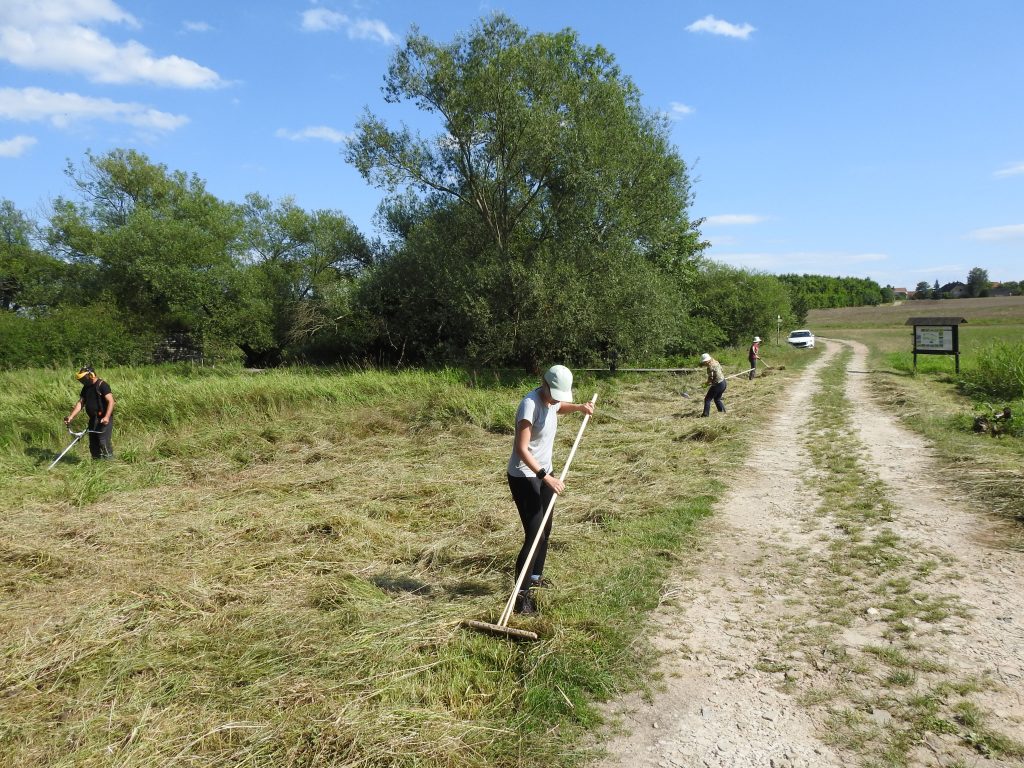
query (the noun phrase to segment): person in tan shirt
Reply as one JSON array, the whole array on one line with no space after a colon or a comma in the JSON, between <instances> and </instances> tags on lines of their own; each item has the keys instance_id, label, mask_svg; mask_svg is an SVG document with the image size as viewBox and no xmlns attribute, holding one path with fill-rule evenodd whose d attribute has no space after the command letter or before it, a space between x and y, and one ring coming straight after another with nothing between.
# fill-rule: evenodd
<instances>
[{"instance_id":1,"label":"person in tan shirt","mask_svg":"<svg viewBox=\"0 0 1024 768\"><path fill-rule=\"evenodd\" d=\"M701 355L701 365L707 366L708 372L707 384L709 388L705 397L702 417L708 417L710 413L710 407L713 400L717 410L722 413L726 412L722 397L727 387L724 373L721 364L707 353Z\"/></svg>"}]
</instances>

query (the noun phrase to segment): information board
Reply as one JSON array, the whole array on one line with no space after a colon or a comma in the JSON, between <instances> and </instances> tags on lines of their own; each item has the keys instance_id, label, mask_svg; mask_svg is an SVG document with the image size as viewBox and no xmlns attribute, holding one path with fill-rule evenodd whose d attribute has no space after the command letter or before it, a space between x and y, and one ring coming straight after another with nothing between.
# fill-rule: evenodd
<instances>
[{"instance_id":1,"label":"information board","mask_svg":"<svg viewBox=\"0 0 1024 768\"><path fill-rule=\"evenodd\" d=\"M915 326L915 351L949 352L954 353L954 335L952 326Z\"/></svg>"},{"instance_id":2,"label":"information board","mask_svg":"<svg viewBox=\"0 0 1024 768\"><path fill-rule=\"evenodd\" d=\"M913 357L915 371L917 367L917 355L951 355L955 357L955 370L959 375L960 367L959 326L967 322L965 318L957 316L932 316L930 317L911 317L906 320L906 325L913 325Z\"/></svg>"}]
</instances>

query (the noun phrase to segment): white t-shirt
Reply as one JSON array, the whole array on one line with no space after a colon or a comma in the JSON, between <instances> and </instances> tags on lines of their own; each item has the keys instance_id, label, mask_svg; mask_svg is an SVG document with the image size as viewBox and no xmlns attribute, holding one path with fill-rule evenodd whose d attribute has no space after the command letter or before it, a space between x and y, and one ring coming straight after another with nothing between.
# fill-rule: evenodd
<instances>
[{"instance_id":1,"label":"white t-shirt","mask_svg":"<svg viewBox=\"0 0 1024 768\"><path fill-rule=\"evenodd\" d=\"M557 425L557 413L560 407L559 401L550 406L544 405L539 387L526 395L521 402L516 412L515 423L517 428L521 420L528 420L531 425L530 438L528 446L530 453L543 468L550 472L552 471L552 454ZM507 470L509 475L516 477L536 477L535 473L529 469L518 454L514 443Z\"/></svg>"}]
</instances>

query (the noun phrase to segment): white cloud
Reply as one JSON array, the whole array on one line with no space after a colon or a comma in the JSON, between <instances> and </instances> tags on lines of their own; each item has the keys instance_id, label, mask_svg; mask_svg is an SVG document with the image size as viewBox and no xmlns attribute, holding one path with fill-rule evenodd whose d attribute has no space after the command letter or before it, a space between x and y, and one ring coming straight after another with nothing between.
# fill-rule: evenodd
<instances>
[{"instance_id":1,"label":"white cloud","mask_svg":"<svg viewBox=\"0 0 1024 768\"><path fill-rule=\"evenodd\" d=\"M305 31L331 31L343 27L348 21L348 17L343 14L326 9L321 8L307 9L302 14L302 29Z\"/></svg>"},{"instance_id":2,"label":"white cloud","mask_svg":"<svg viewBox=\"0 0 1024 768\"><path fill-rule=\"evenodd\" d=\"M705 225L714 226L748 225L760 223L767 220L767 216L752 214L722 214L705 217L704 221Z\"/></svg>"},{"instance_id":3,"label":"white cloud","mask_svg":"<svg viewBox=\"0 0 1024 768\"><path fill-rule=\"evenodd\" d=\"M398 37L394 35L383 21L363 18L354 19L342 13L323 8L306 9L302 14L302 30L312 32L344 30L350 39L366 39L393 45L398 42Z\"/></svg>"},{"instance_id":4,"label":"white cloud","mask_svg":"<svg viewBox=\"0 0 1024 768\"><path fill-rule=\"evenodd\" d=\"M748 23L740 26L718 19L711 14L685 27L687 31L700 32L743 39L748 39L750 34L757 29Z\"/></svg>"},{"instance_id":5,"label":"white cloud","mask_svg":"<svg viewBox=\"0 0 1024 768\"><path fill-rule=\"evenodd\" d=\"M298 131L289 131L285 129L279 129L275 132L275 136L293 141L301 141L311 139L323 140L334 143L343 143L349 139L351 135L326 126L310 126Z\"/></svg>"},{"instance_id":6,"label":"white cloud","mask_svg":"<svg viewBox=\"0 0 1024 768\"><path fill-rule=\"evenodd\" d=\"M1024 175L1024 163L1017 163L1008 166L993 173L993 175L997 177L1004 177L1016 175Z\"/></svg>"},{"instance_id":7,"label":"white cloud","mask_svg":"<svg viewBox=\"0 0 1024 768\"><path fill-rule=\"evenodd\" d=\"M968 236L972 239L984 241L1002 241L1009 240L1024 239L1024 224L1017 224L977 229L972 231Z\"/></svg>"},{"instance_id":8,"label":"white cloud","mask_svg":"<svg viewBox=\"0 0 1024 768\"><path fill-rule=\"evenodd\" d=\"M58 93L38 88L13 89L0 87L0 119L26 121L48 121L57 127L64 128L75 122L85 120L100 120L131 125L136 127L164 131L174 130L186 124L188 117L162 112L138 103L117 102L104 98L91 98L72 93Z\"/></svg>"},{"instance_id":9,"label":"white cloud","mask_svg":"<svg viewBox=\"0 0 1024 768\"><path fill-rule=\"evenodd\" d=\"M205 33L212 30L212 26L206 22L198 21L185 21L183 24L184 29L189 32Z\"/></svg>"},{"instance_id":10,"label":"white cloud","mask_svg":"<svg viewBox=\"0 0 1024 768\"><path fill-rule=\"evenodd\" d=\"M110 23L124 23L134 27L139 27L137 20L111 0L4 0L0 5L0 24L21 27L35 28L40 26L103 22Z\"/></svg>"},{"instance_id":11,"label":"white cloud","mask_svg":"<svg viewBox=\"0 0 1024 768\"><path fill-rule=\"evenodd\" d=\"M0 59L22 68L78 73L95 82L117 84L144 82L183 88L208 88L220 86L223 82L217 73L190 60L175 55L155 57L148 48L134 40L119 45L92 28L99 23L117 23L137 27L137 20L109 0L1 0L0 5Z\"/></svg>"},{"instance_id":12,"label":"white cloud","mask_svg":"<svg viewBox=\"0 0 1024 768\"><path fill-rule=\"evenodd\" d=\"M674 120L678 120L685 116L692 114L696 111L694 108L679 102L670 102L670 108L667 114L670 119Z\"/></svg>"},{"instance_id":13,"label":"white cloud","mask_svg":"<svg viewBox=\"0 0 1024 768\"><path fill-rule=\"evenodd\" d=\"M875 264L887 261L890 256L880 253L863 253L855 254L835 252L799 252L777 253L754 252L724 253L711 252L711 258L734 266L777 273L795 272L800 273L850 275L851 266L861 264Z\"/></svg>"},{"instance_id":14,"label":"white cloud","mask_svg":"<svg viewBox=\"0 0 1024 768\"><path fill-rule=\"evenodd\" d=\"M24 135L20 135L11 139L5 140L0 140L0 157L18 157L25 153L28 149L37 143L37 139L33 137Z\"/></svg>"}]
</instances>

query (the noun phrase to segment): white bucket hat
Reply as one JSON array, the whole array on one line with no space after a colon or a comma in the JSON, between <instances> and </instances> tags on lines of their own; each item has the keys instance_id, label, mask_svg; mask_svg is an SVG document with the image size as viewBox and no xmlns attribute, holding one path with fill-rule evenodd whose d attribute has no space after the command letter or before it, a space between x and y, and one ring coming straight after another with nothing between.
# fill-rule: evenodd
<instances>
[{"instance_id":1,"label":"white bucket hat","mask_svg":"<svg viewBox=\"0 0 1024 768\"><path fill-rule=\"evenodd\" d=\"M703 363L709 362L712 359L709 353L703 353L700 358L700 362Z\"/></svg>"},{"instance_id":2,"label":"white bucket hat","mask_svg":"<svg viewBox=\"0 0 1024 768\"><path fill-rule=\"evenodd\" d=\"M753 339L754 344L755 343L757 343L761 342L761 338L759 336L755 336Z\"/></svg>"},{"instance_id":3,"label":"white bucket hat","mask_svg":"<svg viewBox=\"0 0 1024 768\"><path fill-rule=\"evenodd\" d=\"M543 379L548 386L553 399L563 402L573 402L572 388L573 378L572 372L566 367L562 365L553 365L543 374Z\"/></svg>"}]
</instances>

